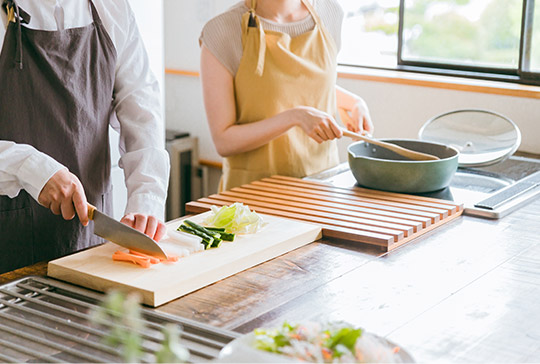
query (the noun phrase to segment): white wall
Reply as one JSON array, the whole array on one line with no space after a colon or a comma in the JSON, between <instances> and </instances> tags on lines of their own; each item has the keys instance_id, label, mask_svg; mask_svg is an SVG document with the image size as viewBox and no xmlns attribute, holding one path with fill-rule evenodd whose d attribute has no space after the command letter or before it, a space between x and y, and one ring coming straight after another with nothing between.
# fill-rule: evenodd
<instances>
[{"instance_id":1,"label":"white wall","mask_svg":"<svg viewBox=\"0 0 540 364\"><path fill-rule=\"evenodd\" d=\"M164 72L164 9L162 0L152 0L150 7L150 2L143 0L129 0L130 5L134 11L140 33L145 44L149 58L150 63L150 67L160 83L160 87L162 91L163 109L163 115L165 115L164 106L164 102L165 98L164 93L165 89ZM118 150L118 134L110 128L112 169L113 199L114 212L113 215L116 219L120 219L123 215L127 201L127 190L125 186L123 170L118 167L118 160L120 156Z\"/></svg>"},{"instance_id":2,"label":"white wall","mask_svg":"<svg viewBox=\"0 0 540 364\"><path fill-rule=\"evenodd\" d=\"M199 71L199 38L203 25L212 17L224 11L239 0L164 0L165 12L165 68ZM165 76L166 92L166 98L165 102L167 128L176 130L185 131L199 138L200 158L209 160L222 161L215 150L207 124L202 99L202 92L198 78L167 75Z\"/></svg>"},{"instance_id":3,"label":"white wall","mask_svg":"<svg viewBox=\"0 0 540 364\"><path fill-rule=\"evenodd\" d=\"M455 109L464 108L484 108L501 113L512 119L522 131L521 151L540 154L540 120L539 116L540 100L507 96L449 90L415 86L344 79L340 79L337 83L362 96L367 101L376 127L375 137L415 138L422 124L435 115ZM165 0L165 67L187 70L198 71L199 55L198 38L202 27L209 18L237 2L236 0ZM200 158L220 161L212 142L206 121L199 79L194 77L166 75L166 121L169 128L187 131L200 138ZM349 141L344 140L340 142L341 157L345 160L345 148Z\"/></svg>"}]
</instances>

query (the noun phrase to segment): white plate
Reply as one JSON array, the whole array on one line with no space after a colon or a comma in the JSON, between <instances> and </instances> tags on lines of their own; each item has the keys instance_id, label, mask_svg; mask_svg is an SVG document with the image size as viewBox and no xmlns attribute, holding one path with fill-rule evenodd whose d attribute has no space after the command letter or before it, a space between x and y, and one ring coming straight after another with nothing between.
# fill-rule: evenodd
<instances>
[{"instance_id":1,"label":"white plate","mask_svg":"<svg viewBox=\"0 0 540 364\"><path fill-rule=\"evenodd\" d=\"M252 348L255 338L254 332L242 336L232 341L223 348L220 352L216 362L223 363L297 363L298 361L290 357ZM364 351L365 355L365 362L375 363L377 362L392 363L414 363L414 360L408 352L402 348L395 354L391 352L397 345L381 337L369 333L363 332L362 337L366 344L373 348L372 352Z\"/></svg>"}]
</instances>

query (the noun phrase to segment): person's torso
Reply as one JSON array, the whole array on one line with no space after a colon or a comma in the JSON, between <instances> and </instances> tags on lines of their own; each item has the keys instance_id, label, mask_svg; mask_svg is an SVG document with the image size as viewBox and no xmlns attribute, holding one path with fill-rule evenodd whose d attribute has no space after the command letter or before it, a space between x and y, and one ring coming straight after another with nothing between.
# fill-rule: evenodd
<instances>
[{"instance_id":1,"label":"person's torso","mask_svg":"<svg viewBox=\"0 0 540 364\"><path fill-rule=\"evenodd\" d=\"M234 79L234 86L238 124L254 122L268 118L286 110L299 106L312 107L334 116L335 112L335 101L336 63L337 50L332 38L313 9L307 6L316 24L312 30L294 37L275 31L264 30L259 19L255 18L255 22L248 21L249 14L244 15L242 32L243 36L243 55L237 72ZM319 144L306 135L300 127L293 127L283 135L252 151L226 158L224 165L224 181L223 188L227 189L266 176L277 174L302 177L333 166L338 163L337 149L334 140Z\"/></svg>"},{"instance_id":2,"label":"person's torso","mask_svg":"<svg viewBox=\"0 0 540 364\"><path fill-rule=\"evenodd\" d=\"M116 64L116 50L95 8L90 5L92 22L87 25L68 29L46 30L30 28L24 23L32 20L33 14L16 1L9 3L14 15L7 28L0 56L0 139L30 145L53 158L66 167L81 180L88 201L102 210L109 211L111 206L107 197L110 191L110 162L108 132L108 125L111 114ZM75 218L69 221L54 215L45 207L41 206L24 191L12 199L0 195L0 213L2 224L9 221L11 225L6 232L2 226L2 247L10 252L0 260L2 269L11 268L57 257L101 242ZM22 238L17 232L27 228L31 234ZM15 251L21 252L14 261L9 260Z\"/></svg>"},{"instance_id":3,"label":"person's torso","mask_svg":"<svg viewBox=\"0 0 540 364\"><path fill-rule=\"evenodd\" d=\"M236 31L241 28L242 15L249 10L243 0L233 6L225 12L215 17L208 22L203 29L200 39L204 44L230 72L234 76L238 69L243 52L241 32ZM333 0L313 0L313 6L319 17L336 44L338 51L341 43L341 26L343 15L341 7ZM276 31L287 34L293 38L307 32L312 30L315 26L315 22L312 16L308 16L298 21L287 23L278 23L260 17L263 29L271 31Z\"/></svg>"}]
</instances>

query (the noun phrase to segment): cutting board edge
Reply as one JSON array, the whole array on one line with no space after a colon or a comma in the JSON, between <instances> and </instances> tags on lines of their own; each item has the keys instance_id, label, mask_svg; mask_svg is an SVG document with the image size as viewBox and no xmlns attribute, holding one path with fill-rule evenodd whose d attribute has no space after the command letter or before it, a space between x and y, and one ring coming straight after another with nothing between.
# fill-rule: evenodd
<instances>
[{"instance_id":1,"label":"cutting board edge","mask_svg":"<svg viewBox=\"0 0 540 364\"><path fill-rule=\"evenodd\" d=\"M157 307L161 305L235 274L281 255L322 238L322 228L316 225L285 218L298 226L302 225L302 232L256 253L244 257L223 268L211 273L212 280L208 283L210 275L205 276L206 281L191 281L189 286L179 288L174 285L174 281L164 289L158 290L153 290L135 284L130 285L120 279L115 281L85 270L81 271L70 265L74 256L85 254L94 249L103 249L107 244L99 246L48 262L47 276L101 292L105 292L114 288L127 291L135 291L140 293L143 304L153 307ZM177 219L167 223L169 228L183 219ZM283 219L271 216L270 219Z\"/></svg>"},{"instance_id":2,"label":"cutting board edge","mask_svg":"<svg viewBox=\"0 0 540 364\"><path fill-rule=\"evenodd\" d=\"M99 276L93 275L87 275L74 269L56 264L57 261L59 261L64 258L59 258L59 259L49 262L47 266L47 276L87 288L100 292L107 292L108 290L117 289L124 291L136 291L140 293L142 302L149 305L153 305L155 301L155 292L131 286L123 283L115 282Z\"/></svg>"},{"instance_id":3,"label":"cutting board edge","mask_svg":"<svg viewBox=\"0 0 540 364\"><path fill-rule=\"evenodd\" d=\"M238 273L287 253L322 238L322 228L313 225L313 229L305 232L300 235L285 240L262 251L257 252L257 260L249 262L252 258L251 256L245 257L241 260L235 261L235 266L231 265L227 265L223 266L224 270L212 272L206 277L213 281L210 285ZM182 293L170 294L165 294L158 292L154 292L154 300L152 306L157 307L159 306L209 285L204 283L197 283L182 291ZM299 240L295 245L290 245L288 250L284 252L280 249L282 245L288 245L291 240ZM175 291L172 289L167 292Z\"/></svg>"}]
</instances>

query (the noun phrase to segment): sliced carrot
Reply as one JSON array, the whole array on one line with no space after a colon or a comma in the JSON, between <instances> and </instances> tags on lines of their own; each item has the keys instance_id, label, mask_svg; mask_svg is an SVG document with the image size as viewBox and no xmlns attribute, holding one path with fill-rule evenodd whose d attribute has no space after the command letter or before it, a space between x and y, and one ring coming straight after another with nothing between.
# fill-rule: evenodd
<instances>
[{"instance_id":1,"label":"sliced carrot","mask_svg":"<svg viewBox=\"0 0 540 364\"><path fill-rule=\"evenodd\" d=\"M129 262L140 265L144 268L148 268L152 265L149 259L131 254L121 251L117 251L113 254L112 259L115 261L124 261Z\"/></svg>"},{"instance_id":2,"label":"sliced carrot","mask_svg":"<svg viewBox=\"0 0 540 364\"><path fill-rule=\"evenodd\" d=\"M130 250L129 252L130 254L138 256L149 259L150 261L150 263L155 264L159 263L161 260L162 259L153 256L138 252Z\"/></svg>"},{"instance_id":3,"label":"sliced carrot","mask_svg":"<svg viewBox=\"0 0 540 364\"><path fill-rule=\"evenodd\" d=\"M167 254L168 258L169 259L164 259L160 258L160 261L164 263L173 263L178 261L179 260L179 256L171 254Z\"/></svg>"}]
</instances>

